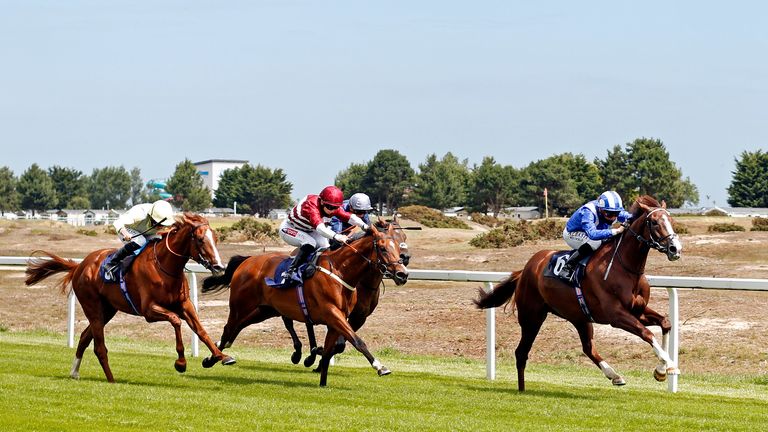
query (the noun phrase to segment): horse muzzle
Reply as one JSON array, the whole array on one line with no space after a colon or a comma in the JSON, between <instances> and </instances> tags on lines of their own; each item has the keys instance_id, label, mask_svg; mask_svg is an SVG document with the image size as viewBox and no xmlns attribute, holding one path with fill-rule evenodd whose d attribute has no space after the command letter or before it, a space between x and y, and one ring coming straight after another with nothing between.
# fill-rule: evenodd
<instances>
[{"instance_id":1,"label":"horse muzzle","mask_svg":"<svg viewBox=\"0 0 768 432\"><path fill-rule=\"evenodd\" d=\"M398 271L393 274L392 278L396 285L399 286L403 285L407 282L408 278L408 272L406 271Z\"/></svg>"}]
</instances>

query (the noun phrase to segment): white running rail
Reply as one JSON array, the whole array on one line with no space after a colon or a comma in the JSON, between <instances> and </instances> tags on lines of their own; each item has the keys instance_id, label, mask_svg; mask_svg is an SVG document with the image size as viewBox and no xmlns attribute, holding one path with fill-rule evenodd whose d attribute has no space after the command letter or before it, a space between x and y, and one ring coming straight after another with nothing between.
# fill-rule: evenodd
<instances>
[{"instance_id":1,"label":"white running rail","mask_svg":"<svg viewBox=\"0 0 768 432\"><path fill-rule=\"evenodd\" d=\"M647 275L647 279L653 288L666 288L669 295L669 317L672 327L669 337L669 355L679 365L679 308L677 288L731 290L768 291L768 279L710 278L662 276ZM409 269L409 280L483 282L486 290L491 290L496 283L509 276L509 272L491 272L448 270L421 270ZM495 379L496 371L495 346L496 342L495 321L495 309L486 309L486 377L490 380ZM201 265L194 263L187 265L191 299L197 309L198 306L198 294L196 273L209 273ZM75 297L70 290L68 301L68 347L74 347L75 308ZM30 257L0 257L0 270L18 270L18 266L25 267ZM670 375L668 381L668 392L678 392L678 375ZM199 356L199 342L197 336L192 337L192 356Z\"/></svg>"}]
</instances>

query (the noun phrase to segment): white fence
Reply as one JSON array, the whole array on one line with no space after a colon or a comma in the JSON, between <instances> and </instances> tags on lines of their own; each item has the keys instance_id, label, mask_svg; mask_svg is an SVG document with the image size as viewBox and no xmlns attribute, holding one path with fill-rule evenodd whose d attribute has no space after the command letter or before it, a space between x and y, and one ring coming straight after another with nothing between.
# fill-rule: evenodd
<instances>
[{"instance_id":1,"label":"white fence","mask_svg":"<svg viewBox=\"0 0 768 432\"><path fill-rule=\"evenodd\" d=\"M679 364L679 308L677 288L761 291L768 291L768 280L760 279L710 278L659 276L648 275L647 279L653 288L666 288L669 295L669 317L672 328L669 335L669 354L674 361ZM486 290L491 290L494 284L509 276L509 272L490 272L447 270L420 270L410 269L409 280L484 282ZM486 375L489 380L495 379L496 369L495 347L496 343L495 320L495 309L487 309L486 314ZM208 271L198 264L187 264L190 287L190 297L197 309L198 303L198 294L196 273L208 273ZM75 297L71 292L68 301L68 347L74 347L75 307ZM19 266L26 266L29 257L0 257L0 270L5 266L11 266L10 269L17 270ZM678 375L669 375L668 390L673 393L678 391ZM199 342L197 337L192 337L192 356L199 356Z\"/></svg>"}]
</instances>

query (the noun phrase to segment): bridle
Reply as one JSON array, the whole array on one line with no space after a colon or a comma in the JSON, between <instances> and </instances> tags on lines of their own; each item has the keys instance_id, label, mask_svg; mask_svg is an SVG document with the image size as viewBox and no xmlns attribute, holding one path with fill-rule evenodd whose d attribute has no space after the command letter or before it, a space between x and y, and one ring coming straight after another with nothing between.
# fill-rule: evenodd
<instances>
[{"instance_id":1,"label":"bridle","mask_svg":"<svg viewBox=\"0 0 768 432\"><path fill-rule=\"evenodd\" d=\"M377 245L377 237L373 234L372 239L374 252L377 256L373 259L372 259L365 255L352 245L349 243L342 244L345 246L350 248L358 255L366 261L369 266L373 266L380 272L383 277L392 278L395 276L386 268L390 265L397 264L404 264L405 259L401 253L398 260L393 262L384 262L381 250ZM383 239L395 242L396 240L393 235L382 234ZM374 226L372 229L376 229Z\"/></svg>"},{"instance_id":2,"label":"bridle","mask_svg":"<svg viewBox=\"0 0 768 432\"><path fill-rule=\"evenodd\" d=\"M212 266L209 260L202 256L200 252L200 245L203 241L194 236L197 229L203 226L209 226L209 223L199 223L201 224L192 225L189 233L190 237L196 244L197 254L197 258L192 256L178 253L172 249L169 240L172 234L179 230L175 227L168 232L165 236L165 243L166 247L170 253L178 257L184 258L187 260L192 259L210 271ZM159 260L156 248L158 242L155 242L153 247L155 252L155 264L162 272L170 276L176 277L177 276L169 272L163 268Z\"/></svg>"},{"instance_id":3,"label":"bridle","mask_svg":"<svg viewBox=\"0 0 768 432\"><path fill-rule=\"evenodd\" d=\"M650 215L658 211L662 211L669 215L670 215L668 211L660 206L646 213L644 222L648 231L649 235L647 239L634 231L628 225L627 229L634 237L646 247L650 249L654 249L665 254L669 254L669 246L673 240L677 238L677 234L673 232L663 237L656 237L652 226L658 223L650 219Z\"/></svg>"}]
</instances>

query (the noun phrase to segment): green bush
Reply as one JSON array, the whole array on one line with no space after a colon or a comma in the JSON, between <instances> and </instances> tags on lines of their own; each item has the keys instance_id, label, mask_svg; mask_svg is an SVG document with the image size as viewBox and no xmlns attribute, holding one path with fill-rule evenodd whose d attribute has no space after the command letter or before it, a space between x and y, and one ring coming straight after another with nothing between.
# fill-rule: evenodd
<instances>
[{"instance_id":1,"label":"green bush","mask_svg":"<svg viewBox=\"0 0 768 432\"><path fill-rule=\"evenodd\" d=\"M216 230L221 241L258 241L275 240L279 237L277 229L267 222L263 222L251 217L244 217L228 227L223 227Z\"/></svg>"},{"instance_id":2,"label":"green bush","mask_svg":"<svg viewBox=\"0 0 768 432\"><path fill-rule=\"evenodd\" d=\"M80 234L93 237L98 236L98 233L94 230L79 229L76 231L79 235Z\"/></svg>"},{"instance_id":3,"label":"green bush","mask_svg":"<svg viewBox=\"0 0 768 432\"><path fill-rule=\"evenodd\" d=\"M447 228L472 229L465 222L455 217L448 217L439 211L424 206L414 205L412 206L406 206L398 209L398 211L403 217L417 222L427 227L434 228Z\"/></svg>"},{"instance_id":4,"label":"green bush","mask_svg":"<svg viewBox=\"0 0 768 432\"><path fill-rule=\"evenodd\" d=\"M750 230L753 231L768 231L768 218L765 218L757 217L752 219L752 226Z\"/></svg>"},{"instance_id":5,"label":"green bush","mask_svg":"<svg viewBox=\"0 0 768 432\"><path fill-rule=\"evenodd\" d=\"M746 231L744 227L731 223L717 223L708 227L707 233L722 232Z\"/></svg>"},{"instance_id":6,"label":"green bush","mask_svg":"<svg viewBox=\"0 0 768 432\"><path fill-rule=\"evenodd\" d=\"M470 245L480 248L505 248L518 246L528 241L547 240L557 239L561 237L565 224L565 220L551 219L535 222L531 222L523 220L519 221L508 221L501 226L479 235L470 240Z\"/></svg>"}]
</instances>

